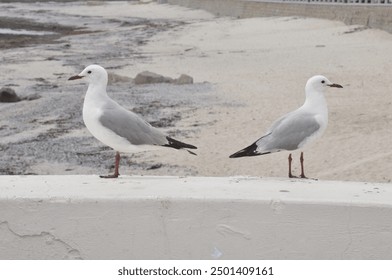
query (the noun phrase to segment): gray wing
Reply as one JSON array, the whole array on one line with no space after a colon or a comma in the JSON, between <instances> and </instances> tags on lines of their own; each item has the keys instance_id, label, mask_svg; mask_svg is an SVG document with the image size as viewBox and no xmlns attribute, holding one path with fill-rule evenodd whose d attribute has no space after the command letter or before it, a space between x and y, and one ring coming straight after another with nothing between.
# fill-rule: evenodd
<instances>
[{"instance_id":1,"label":"gray wing","mask_svg":"<svg viewBox=\"0 0 392 280\"><path fill-rule=\"evenodd\" d=\"M103 126L111 130L118 135L122 137L127 139L131 144L136 145L164 145L168 143L165 135L157 129L150 125L150 124L134 113L125 109L120 106L116 106L113 108L104 108L103 112L99 120Z\"/></svg>"},{"instance_id":2,"label":"gray wing","mask_svg":"<svg viewBox=\"0 0 392 280\"><path fill-rule=\"evenodd\" d=\"M319 124L313 115L304 113L299 113L294 111L282 117L275 122L271 127L267 134L261 138L256 142L258 152L273 152L281 150L293 150L298 149L300 144L309 137L316 133L320 128Z\"/></svg>"}]
</instances>

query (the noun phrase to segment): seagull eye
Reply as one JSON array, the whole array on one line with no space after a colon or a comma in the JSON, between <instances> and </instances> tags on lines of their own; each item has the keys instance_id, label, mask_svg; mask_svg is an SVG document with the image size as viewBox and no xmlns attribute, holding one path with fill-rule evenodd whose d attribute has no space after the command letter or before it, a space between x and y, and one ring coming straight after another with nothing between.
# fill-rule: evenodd
<instances>
[{"instance_id":1,"label":"seagull eye","mask_svg":"<svg viewBox=\"0 0 392 280\"><path fill-rule=\"evenodd\" d=\"M89 71L86 73L90 74L93 72Z\"/></svg>"},{"instance_id":2,"label":"seagull eye","mask_svg":"<svg viewBox=\"0 0 392 280\"><path fill-rule=\"evenodd\" d=\"M326 82L323 80L320 82L323 84Z\"/></svg>"}]
</instances>

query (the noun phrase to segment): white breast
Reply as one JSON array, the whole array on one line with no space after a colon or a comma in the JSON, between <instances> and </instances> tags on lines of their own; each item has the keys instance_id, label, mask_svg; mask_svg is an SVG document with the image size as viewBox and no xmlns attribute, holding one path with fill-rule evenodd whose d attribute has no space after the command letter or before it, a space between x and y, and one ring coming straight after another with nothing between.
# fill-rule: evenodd
<instances>
[{"instance_id":1,"label":"white breast","mask_svg":"<svg viewBox=\"0 0 392 280\"><path fill-rule=\"evenodd\" d=\"M316 119L321 127L314 133L310 136L304 139L298 146L298 148L301 148L310 143L321 137L326 129L328 120L325 121L325 118L320 119L322 120L316 118Z\"/></svg>"}]
</instances>

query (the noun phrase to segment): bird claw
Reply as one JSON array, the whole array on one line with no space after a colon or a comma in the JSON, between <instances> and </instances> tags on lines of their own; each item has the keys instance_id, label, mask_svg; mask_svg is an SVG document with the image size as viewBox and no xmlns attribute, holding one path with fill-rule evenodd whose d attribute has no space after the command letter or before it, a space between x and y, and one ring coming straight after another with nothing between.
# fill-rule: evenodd
<instances>
[{"instance_id":1,"label":"bird claw","mask_svg":"<svg viewBox=\"0 0 392 280\"><path fill-rule=\"evenodd\" d=\"M119 174L113 174L109 175L101 175L98 177L108 179L118 178L119 176Z\"/></svg>"},{"instance_id":2,"label":"bird claw","mask_svg":"<svg viewBox=\"0 0 392 280\"><path fill-rule=\"evenodd\" d=\"M307 177L304 175L297 176L291 175L289 175L289 178L298 179L305 179L317 181L319 180L316 178L311 178Z\"/></svg>"}]
</instances>

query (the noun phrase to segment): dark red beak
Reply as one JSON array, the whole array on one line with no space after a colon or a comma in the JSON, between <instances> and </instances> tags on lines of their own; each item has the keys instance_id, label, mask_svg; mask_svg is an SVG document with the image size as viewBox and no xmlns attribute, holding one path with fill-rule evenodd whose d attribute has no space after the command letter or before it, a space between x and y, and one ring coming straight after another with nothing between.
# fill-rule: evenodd
<instances>
[{"instance_id":1,"label":"dark red beak","mask_svg":"<svg viewBox=\"0 0 392 280\"><path fill-rule=\"evenodd\" d=\"M344 87L338 84L334 84L336 83L332 84L327 85L330 87L342 88Z\"/></svg>"},{"instance_id":2,"label":"dark red beak","mask_svg":"<svg viewBox=\"0 0 392 280\"><path fill-rule=\"evenodd\" d=\"M76 75L71 77L67 80L74 80L83 78L83 76Z\"/></svg>"}]
</instances>

